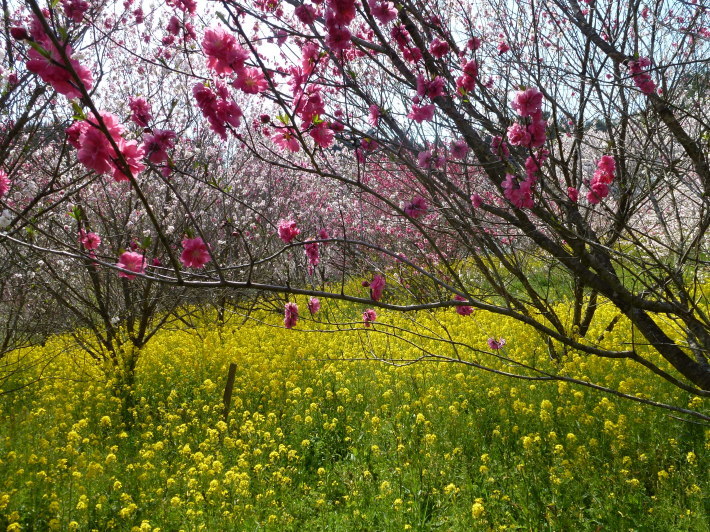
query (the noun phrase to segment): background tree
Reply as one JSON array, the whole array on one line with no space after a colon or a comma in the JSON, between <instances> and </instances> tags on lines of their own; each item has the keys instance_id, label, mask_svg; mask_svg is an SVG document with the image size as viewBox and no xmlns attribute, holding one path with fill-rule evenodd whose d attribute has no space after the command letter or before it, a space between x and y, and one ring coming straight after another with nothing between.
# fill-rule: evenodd
<instances>
[{"instance_id":1,"label":"background tree","mask_svg":"<svg viewBox=\"0 0 710 532\"><path fill-rule=\"evenodd\" d=\"M532 367L507 356L498 337L484 347L442 335L442 353L422 353L424 357L461 361L459 349L491 357L485 368L496 371L501 356L520 378L561 379L603 388L565 375L557 363L576 355L632 360L689 393L710 394L710 321L707 315L708 140L707 105L686 80L708 63L707 9L695 4L552 0L500 3L401 2L334 0L321 3L219 1L217 17L188 0L169 2L173 9L149 14L116 6L113 13L67 1L52 9L27 0L27 20L14 20L14 45L28 69L61 94L73 99L74 122L67 137L87 175L81 179L126 182L125 189L144 213L151 244L128 263L122 253L93 259L100 268L119 267L121 273L172 286L311 296L362 304L367 328L398 335L376 321L375 307L411 312L453 307L466 316L479 309L513 317L538 331L553 362ZM84 260L74 241L58 236L56 221L27 210L13 220L7 241ZM221 173L207 174L174 149L184 140L203 138L195 133L207 124L218 138L236 140L217 149ZM634 344L607 349L587 335L599 305L612 305L619 312L607 329L626 319L634 332ZM97 72L108 77L121 75L136 97L116 117L104 111L112 100ZM163 192L174 199L171 215L187 222L183 234L176 234L155 203ZM15 230L32 219L53 240L44 247ZM90 33L94 58L81 63L68 44ZM286 306L286 326L296 326L298 313L292 302ZM351 280L364 278L370 286L356 286ZM302 193L284 203L291 189Z\"/></svg>"}]
</instances>

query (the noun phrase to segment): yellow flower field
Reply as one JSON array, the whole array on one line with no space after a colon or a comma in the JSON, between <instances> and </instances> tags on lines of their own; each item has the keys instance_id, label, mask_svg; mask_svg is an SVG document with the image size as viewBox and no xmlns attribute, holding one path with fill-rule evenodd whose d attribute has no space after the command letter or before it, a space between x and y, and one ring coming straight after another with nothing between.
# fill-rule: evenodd
<instances>
[{"instance_id":1,"label":"yellow flower field","mask_svg":"<svg viewBox=\"0 0 710 532\"><path fill-rule=\"evenodd\" d=\"M281 317L265 315L242 326L236 318L220 326L206 313L196 329L162 330L141 353L131 402L104 373L63 338L51 339L35 356L57 353L38 384L0 397L0 529L13 530L567 530L707 530L710 431L706 425L684 421L677 415L568 383L513 379L464 365L427 360L403 366L375 361L372 357L407 360L423 355L419 348L508 371L520 371L510 360L543 367L553 364L539 335L519 324L481 312L463 318L452 310L415 316L380 313L374 331L353 323L350 332L304 332L308 328L335 329L301 320L296 330L278 328ZM703 411L703 401L650 378L632 363L608 361L567 353L565 375L620 388L624 392ZM230 415L224 420L222 398L229 363L238 364ZM471 351L433 340L445 332L480 349ZM400 341L388 334L415 321L424 338L404 333ZM604 341L619 345L631 334L622 322ZM602 310L589 337L597 338L610 319ZM485 340L503 336L508 343L500 352L490 351Z\"/></svg>"}]
</instances>

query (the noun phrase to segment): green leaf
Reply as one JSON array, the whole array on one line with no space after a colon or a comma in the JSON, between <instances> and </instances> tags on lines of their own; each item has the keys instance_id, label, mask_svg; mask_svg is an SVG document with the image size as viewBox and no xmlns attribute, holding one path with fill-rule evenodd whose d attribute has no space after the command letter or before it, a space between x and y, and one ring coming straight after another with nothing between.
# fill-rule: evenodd
<instances>
[{"instance_id":1,"label":"green leaf","mask_svg":"<svg viewBox=\"0 0 710 532\"><path fill-rule=\"evenodd\" d=\"M83 109L82 108L76 101L73 100L71 101L73 112L74 113L72 118L75 120L85 120L86 116Z\"/></svg>"},{"instance_id":2,"label":"green leaf","mask_svg":"<svg viewBox=\"0 0 710 532\"><path fill-rule=\"evenodd\" d=\"M81 221L84 217L82 208L81 207L77 205L78 206L74 206L69 215L77 221Z\"/></svg>"},{"instance_id":3,"label":"green leaf","mask_svg":"<svg viewBox=\"0 0 710 532\"><path fill-rule=\"evenodd\" d=\"M28 41L29 45L36 51L43 56L47 58L51 58L51 56L50 52L45 49L41 46L35 41Z\"/></svg>"}]
</instances>

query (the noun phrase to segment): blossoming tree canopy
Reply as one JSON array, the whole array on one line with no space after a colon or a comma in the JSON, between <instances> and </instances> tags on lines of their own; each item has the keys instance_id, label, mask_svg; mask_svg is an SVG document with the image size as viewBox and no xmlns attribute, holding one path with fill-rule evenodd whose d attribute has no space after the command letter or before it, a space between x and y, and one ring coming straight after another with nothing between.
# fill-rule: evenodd
<instances>
[{"instance_id":1,"label":"blossoming tree canopy","mask_svg":"<svg viewBox=\"0 0 710 532\"><path fill-rule=\"evenodd\" d=\"M710 223L710 171L707 158L708 110L701 100L708 81L709 15L702 3L655 2L639 12L619 1L550 0L447 2L361 0L287 1L227 0L205 4L174 0L148 10L131 1L97 5L66 1L45 5L26 0L9 19L11 55L2 65L11 117L0 183L2 222L15 244L86 260L140 284L141 279L184 286L240 289L302 295L312 320L329 297L362 305L352 322L383 324L375 309L417 310L443 308L475 321L477 308L517 318L538 332L550 356L559 360L571 351L642 363L656 375L695 393L710 390L710 321L698 302ZM664 360L657 364L634 346L600 347L587 335L601 301L614 307ZM70 145L51 154L62 163L32 181L34 160L17 147L27 124L52 124L51 146ZM93 231L119 197L129 203L120 236ZM486 331L476 348L504 356L501 331ZM52 213L58 205L82 208L75 227L65 228ZM296 326L299 304L290 301L284 310L284 326ZM661 315L689 341L675 342L660 323Z\"/></svg>"}]
</instances>

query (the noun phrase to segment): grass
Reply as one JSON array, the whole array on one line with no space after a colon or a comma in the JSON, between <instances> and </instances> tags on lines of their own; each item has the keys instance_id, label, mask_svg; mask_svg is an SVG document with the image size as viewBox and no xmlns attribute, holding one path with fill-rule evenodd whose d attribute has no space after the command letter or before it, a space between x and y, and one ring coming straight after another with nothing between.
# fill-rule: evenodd
<instances>
[{"instance_id":1,"label":"grass","mask_svg":"<svg viewBox=\"0 0 710 532\"><path fill-rule=\"evenodd\" d=\"M120 415L122 400L113 383L77 352L60 354L54 360L50 378L20 392L0 397L0 530L621 530L707 530L710 432L706 426L680 421L667 413L562 383L548 384L509 379L452 364L422 363L400 368L377 362L340 360L362 354L362 347L404 358L416 354L413 347L364 330L335 334L289 331L254 322L240 329L218 328L208 319L196 330L162 330L141 354L129 420ZM480 313L468 318L449 312L418 316L424 324L435 328L434 315L456 337L465 338L483 350L466 356L485 358L485 338L506 335L508 356L530 361L544 351L538 335L514 323ZM704 402L648 379L638 366L571 356L564 371L700 410ZM224 421L221 398L229 362L238 363L231 413ZM378 322L405 325L410 317L381 313ZM629 329L619 326L609 342L622 342ZM64 338L54 338L44 349L62 350ZM602 309L598 327L605 325Z\"/></svg>"}]
</instances>

